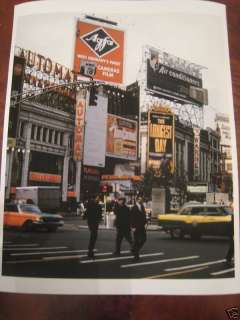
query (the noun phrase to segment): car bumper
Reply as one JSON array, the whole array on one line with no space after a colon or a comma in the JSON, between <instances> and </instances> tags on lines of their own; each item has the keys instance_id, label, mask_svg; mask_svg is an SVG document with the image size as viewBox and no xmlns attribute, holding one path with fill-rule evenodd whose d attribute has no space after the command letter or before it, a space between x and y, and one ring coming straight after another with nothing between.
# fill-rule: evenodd
<instances>
[{"instance_id":1,"label":"car bumper","mask_svg":"<svg viewBox=\"0 0 240 320\"><path fill-rule=\"evenodd\" d=\"M42 228L57 227L62 227L64 226L64 222L63 221L55 222L47 222L39 221L35 221L33 224L34 227L38 228Z\"/></svg>"}]
</instances>

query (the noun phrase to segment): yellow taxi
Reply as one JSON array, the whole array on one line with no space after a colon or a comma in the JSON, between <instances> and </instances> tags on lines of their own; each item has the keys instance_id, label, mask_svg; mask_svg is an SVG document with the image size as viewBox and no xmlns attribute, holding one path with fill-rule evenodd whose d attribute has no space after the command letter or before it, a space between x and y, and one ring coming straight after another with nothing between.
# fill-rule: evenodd
<instances>
[{"instance_id":1,"label":"yellow taxi","mask_svg":"<svg viewBox=\"0 0 240 320\"><path fill-rule=\"evenodd\" d=\"M32 204L20 203L11 203L5 204L4 215L4 227L13 227L20 228L25 231L31 231L35 229L45 229L49 231L56 231L58 227L60 227L64 225L63 217L60 215L50 214L44 213L40 210L38 206Z\"/></svg>"},{"instance_id":2,"label":"yellow taxi","mask_svg":"<svg viewBox=\"0 0 240 320\"><path fill-rule=\"evenodd\" d=\"M206 204L196 203L192 204L190 203L183 206L178 213L174 214L162 214L158 215L158 222L159 226L161 226L163 230L170 234L172 239L182 238L186 235L190 235L192 239L199 239L202 235L215 236L230 236L232 221L233 223L233 215L230 208L221 205L213 204Z\"/></svg>"}]
</instances>

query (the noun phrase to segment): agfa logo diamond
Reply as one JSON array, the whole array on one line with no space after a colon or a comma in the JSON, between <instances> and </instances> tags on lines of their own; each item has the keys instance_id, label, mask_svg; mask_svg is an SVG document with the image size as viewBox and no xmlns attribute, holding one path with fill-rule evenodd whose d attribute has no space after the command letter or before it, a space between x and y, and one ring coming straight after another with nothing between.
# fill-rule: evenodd
<instances>
[{"instance_id":1,"label":"agfa logo diamond","mask_svg":"<svg viewBox=\"0 0 240 320\"><path fill-rule=\"evenodd\" d=\"M102 28L98 28L80 37L81 40L96 54L99 58L113 51L119 47L119 44Z\"/></svg>"}]
</instances>

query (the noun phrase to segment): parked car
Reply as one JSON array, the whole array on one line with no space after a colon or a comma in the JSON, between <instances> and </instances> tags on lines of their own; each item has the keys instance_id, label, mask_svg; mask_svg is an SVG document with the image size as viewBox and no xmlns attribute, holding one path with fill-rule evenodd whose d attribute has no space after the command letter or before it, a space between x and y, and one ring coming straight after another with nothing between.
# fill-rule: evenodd
<instances>
[{"instance_id":1,"label":"parked car","mask_svg":"<svg viewBox=\"0 0 240 320\"><path fill-rule=\"evenodd\" d=\"M64 224L63 218L61 215L44 213L40 210L38 206L32 204L20 203L10 203L5 205L4 216L4 227L16 227L20 228L25 231L30 231L36 229L41 229L43 228L49 231L55 232L58 227L62 227Z\"/></svg>"},{"instance_id":2,"label":"parked car","mask_svg":"<svg viewBox=\"0 0 240 320\"><path fill-rule=\"evenodd\" d=\"M162 228L165 231L170 234L173 239L182 238L186 235L190 235L192 239L199 239L202 235L225 236L229 236L229 232L232 215L231 209L225 206L217 205L211 205L196 203L188 203L183 206L177 214L160 214L158 217L158 223Z\"/></svg>"}]
</instances>

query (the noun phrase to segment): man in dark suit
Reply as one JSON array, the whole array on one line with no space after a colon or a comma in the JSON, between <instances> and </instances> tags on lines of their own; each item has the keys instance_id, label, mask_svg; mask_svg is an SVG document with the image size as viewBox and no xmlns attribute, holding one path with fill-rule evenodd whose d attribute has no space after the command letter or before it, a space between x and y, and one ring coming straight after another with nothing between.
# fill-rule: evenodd
<instances>
[{"instance_id":1,"label":"man in dark suit","mask_svg":"<svg viewBox=\"0 0 240 320\"><path fill-rule=\"evenodd\" d=\"M142 247L146 241L146 223L147 225L146 213L145 208L143 204L143 200L141 197L137 197L136 202L136 204L132 207L131 214L131 224L134 236L133 248L132 249L134 256L134 260L139 260L139 252Z\"/></svg>"},{"instance_id":2,"label":"man in dark suit","mask_svg":"<svg viewBox=\"0 0 240 320\"><path fill-rule=\"evenodd\" d=\"M94 258L94 250L98 234L98 230L99 224L102 218L102 208L100 204L99 203L99 196L95 196L97 197L94 197L89 201L87 206L85 215L87 220L88 226L90 232L90 236L88 250L88 257L90 258Z\"/></svg>"},{"instance_id":3,"label":"man in dark suit","mask_svg":"<svg viewBox=\"0 0 240 320\"><path fill-rule=\"evenodd\" d=\"M121 244L124 237L127 241L128 241L130 245L132 245L131 226L131 220L130 211L128 207L126 206L125 202L126 202L125 198L119 198L117 203L116 204L114 209L114 213L116 217L115 220L115 224L117 233L116 238L116 245L114 255L119 256L121 253Z\"/></svg>"}]
</instances>

